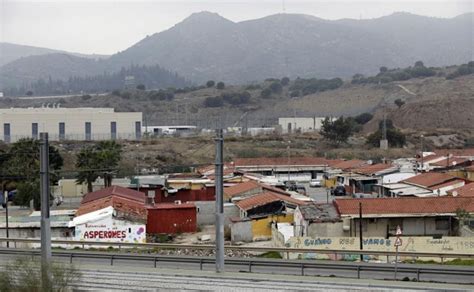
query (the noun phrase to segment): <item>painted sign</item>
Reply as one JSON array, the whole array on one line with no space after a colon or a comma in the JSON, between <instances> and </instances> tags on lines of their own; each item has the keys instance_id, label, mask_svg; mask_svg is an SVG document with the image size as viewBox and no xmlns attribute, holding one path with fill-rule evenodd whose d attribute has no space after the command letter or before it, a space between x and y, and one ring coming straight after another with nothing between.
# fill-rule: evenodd
<instances>
[{"instance_id":1,"label":"painted sign","mask_svg":"<svg viewBox=\"0 0 474 292\"><path fill-rule=\"evenodd\" d=\"M146 225L122 220L118 220L110 216L99 220L78 225L75 228L75 240L82 241L120 242L135 243L146 243Z\"/></svg>"}]
</instances>

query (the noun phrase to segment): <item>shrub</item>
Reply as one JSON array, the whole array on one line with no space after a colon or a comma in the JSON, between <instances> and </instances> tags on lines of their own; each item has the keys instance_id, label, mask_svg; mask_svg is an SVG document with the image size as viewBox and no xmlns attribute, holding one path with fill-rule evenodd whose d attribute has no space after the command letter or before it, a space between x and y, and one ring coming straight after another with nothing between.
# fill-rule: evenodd
<instances>
[{"instance_id":1,"label":"shrub","mask_svg":"<svg viewBox=\"0 0 474 292\"><path fill-rule=\"evenodd\" d=\"M216 88L221 90L225 88L225 83L221 81L222 82L218 82L216 86Z\"/></svg>"},{"instance_id":2,"label":"shrub","mask_svg":"<svg viewBox=\"0 0 474 292\"><path fill-rule=\"evenodd\" d=\"M276 94L280 94L282 91L282 85L278 82L273 82L269 87L272 92Z\"/></svg>"},{"instance_id":3,"label":"shrub","mask_svg":"<svg viewBox=\"0 0 474 292\"><path fill-rule=\"evenodd\" d=\"M146 88L147 87L143 84L140 84L136 86L136 89L141 90L145 90Z\"/></svg>"},{"instance_id":4,"label":"shrub","mask_svg":"<svg viewBox=\"0 0 474 292\"><path fill-rule=\"evenodd\" d=\"M299 90L295 90L290 92L290 97L298 97L300 96L300 92Z\"/></svg>"},{"instance_id":5,"label":"shrub","mask_svg":"<svg viewBox=\"0 0 474 292\"><path fill-rule=\"evenodd\" d=\"M81 273L73 266L60 263L53 263L45 268L50 269L51 283L47 283L45 288L40 286L42 282L41 263L39 260L34 260L24 257L20 257L9 263L7 263L5 268L0 273L0 291L10 292L19 291L29 291L34 292L49 291L56 292L69 291L71 284L78 281L81 277Z\"/></svg>"},{"instance_id":6,"label":"shrub","mask_svg":"<svg viewBox=\"0 0 474 292\"><path fill-rule=\"evenodd\" d=\"M270 98L272 93L272 91L268 88L266 88L260 92L262 93L260 94L262 98Z\"/></svg>"},{"instance_id":7,"label":"shrub","mask_svg":"<svg viewBox=\"0 0 474 292\"><path fill-rule=\"evenodd\" d=\"M406 103L401 99L397 99L394 101L395 105L397 105L398 108L400 108Z\"/></svg>"},{"instance_id":8,"label":"shrub","mask_svg":"<svg viewBox=\"0 0 474 292\"><path fill-rule=\"evenodd\" d=\"M92 98L91 96L87 94L88 95L82 95L81 98L83 101L86 101Z\"/></svg>"},{"instance_id":9,"label":"shrub","mask_svg":"<svg viewBox=\"0 0 474 292\"><path fill-rule=\"evenodd\" d=\"M121 92L118 90L113 90L111 94L115 96L121 97L119 96L121 96Z\"/></svg>"},{"instance_id":10,"label":"shrub","mask_svg":"<svg viewBox=\"0 0 474 292\"><path fill-rule=\"evenodd\" d=\"M207 107L219 107L223 106L224 102L223 103L223 98L219 96L215 97L207 97L204 102L204 106Z\"/></svg>"},{"instance_id":11,"label":"shrub","mask_svg":"<svg viewBox=\"0 0 474 292\"><path fill-rule=\"evenodd\" d=\"M206 82L206 87L211 88L209 87L214 87L215 86L215 82L212 80L210 80Z\"/></svg>"},{"instance_id":12,"label":"shrub","mask_svg":"<svg viewBox=\"0 0 474 292\"><path fill-rule=\"evenodd\" d=\"M284 86L288 85L290 80L288 77L283 77L280 82L281 85Z\"/></svg>"},{"instance_id":13,"label":"shrub","mask_svg":"<svg viewBox=\"0 0 474 292\"><path fill-rule=\"evenodd\" d=\"M373 117L373 115L369 113L362 113L355 117L354 120L359 124L363 125L370 121Z\"/></svg>"}]
</instances>

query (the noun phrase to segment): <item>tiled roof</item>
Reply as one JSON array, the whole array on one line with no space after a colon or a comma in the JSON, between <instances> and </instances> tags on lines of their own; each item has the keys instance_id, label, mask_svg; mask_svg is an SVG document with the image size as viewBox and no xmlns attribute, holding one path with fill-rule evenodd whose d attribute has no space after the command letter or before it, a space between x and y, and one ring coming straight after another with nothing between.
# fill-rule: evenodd
<instances>
[{"instance_id":1,"label":"tiled roof","mask_svg":"<svg viewBox=\"0 0 474 292\"><path fill-rule=\"evenodd\" d=\"M146 197L144 193L130 189L118 186L110 186L112 187L105 188L100 190L85 194L85 195L81 203L82 204L92 201L110 196L117 196L130 199L138 202L145 203Z\"/></svg>"},{"instance_id":2,"label":"tiled roof","mask_svg":"<svg viewBox=\"0 0 474 292\"><path fill-rule=\"evenodd\" d=\"M271 192L265 192L242 200L236 203L237 206L245 211L274 202L278 201L282 201L294 205L301 205L305 204L305 202L283 195Z\"/></svg>"},{"instance_id":3,"label":"tiled roof","mask_svg":"<svg viewBox=\"0 0 474 292\"><path fill-rule=\"evenodd\" d=\"M196 208L195 204L193 203L183 203L179 204L169 203L162 203L152 206L148 207L148 209L181 209Z\"/></svg>"},{"instance_id":4,"label":"tiled roof","mask_svg":"<svg viewBox=\"0 0 474 292\"><path fill-rule=\"evenodd\" d=\"M417 160L419 162L423 161L423 163L428 163L430 161L441 159L446 156L439 154L432 154L428 155L423 157L424 158L418 157Z\"/></svg>"},{"instance_id":5,"label":"tiled roof","mask_svg":"<svg viewBox=\"0 0 474 292\"><path fill-rule=\"evenodd\" d=\"M417 175L402 181L402 182L410 184L427 188L429 188L433 186L445 183L449 181L454 180L457 178L455 177L447 174L434 172L427 172L429 173L425 173Z\"/></svg>"},{"instance_id":6,"label":"tiled roof","mask_svg":"<svg viewBox=\"0 0 474 292\"><path fill-rule=\"evenodd\" d=\"M380 164L365 165L354 169L352 171L356 173L367 175L373 175L377 173L378 172L386 170L394 167L393 165L389 164Z\"/></svg>"},{"instance_id":7,"label":"tiled roof","mask_svg":"<svg viewBox=\"0 0 474 292\"><path fill-rule=\"evenodd\" d=\"M249 180L249 181L237 184L233 186L224 189L224 194L228 197L233 197L240 194L256 189L260 188L261 190L261 185L253 180Z\"/></svg>"},{"instance_id":8,"label":"tiled roof","mask_svg":"<svg viewBox=\"0 0 474 292\"><path fill-rule=\"evenodd\" d=\"M474 165L472 165L470 166L465 168L465 170L470 171L474 171Z\"/></svg>"},{"instance_id":9,"label":"tiled roof","mask_svg":"<svg viewBox=\"0 0 474 292\"><path fill-rule=\"evenodd\" d=\"M366 163L365 161L359 160L348 160L344 161L341 161L330 166L335 169L348 170L360 167Z\"/></svg>"},{"instance_id":10,"label":"tiled roof","mask_svg":"<svg viewBox=\"0 0 474 292\"><path fill-rule=\"evenodd\" d=\"M461 197L474 197L474 183L469 183L471 184L467 184L459 188L454 189L448 192L453 196L455 195Z\"/></svg>"},{"instance_id":11,"label":"tiled roof","mask_svg":"<svg viewBox=\"0 0 474 292\"><path fill-rule=\"evenodd\" d=\"M288 165L308 165L306 166L315 165L327 165L328 161L324 158L318 157L292 157L289 159L286 157L277 157L275 158L239 158L235 159L234 163L236 167L249 166L254 166L258 165L263 166L263 165L268 166L275 166L279 165L283 166Z\"/></svg>"},{"instance_id":12,"label":"tiled roof","mask_svg":"<svg viewBox=\"0 0 474 292\"><path fill-rule=\"evenodd\" d=\"M106 196L108 197L99 198L95 200L90 201L86 203L82 203L76 213L76 216L78 216L106 208L107 207L112 207L119 213L127 215L128 217L146 219L146 210L144 202L141 202L122 197L116 196Z\"/></svg>"},{"instance_id":13,"label":"tiled roof","mask_svg":"<svg viewBox=\"0 0 474 292\"><path fill-rule=\"evenodd\" d=\"M460 179L454 179L440 184L434 185L430 187L429 188L429 189L434 190L440 189L446 187L461 183L464 183L464 180Z\"/></svg>"},{"instance_id":14,"label":"tiled roof","mask_svg":"<svg viewBox=\"0 0 474 292\"><path fill-rule=\"evenodd\" d=\"M454 166L465 163L469 161L469 159L460 157L450 157L449 159L447 158L443 159L443 160L432 163L429 164L435 166L448 167Z\"/></svg>"},{"instance_id":15,"label":"tiled roof","mask_svg":"<svg viewBox=\"0 0 474 292\"><path fill-rule=\"evenodd\" d=\"M424 197L384 198L347 199L336 199L335 203L341 215L354 215L358 216L359 212L359 202L362 202L362 210L363 216L373 215L396 214L404 215L411 214L437 214L456 213L456 210L463 209L469 212L474 212L474 197L455 197L446 196L442 197Z\"/></svg>"},{"instance_id":16,"label":"tiled roof","mask_svg":"<svg viewBox=\"0 0 474 292\"><path fill-rule=\"evenodd\" d=\"M440 149L436 150L436 154L442 155L446 155L450 154L456 156L474 156L474 148L469 148L465 149Z\"/></svg>"}]
</instances>

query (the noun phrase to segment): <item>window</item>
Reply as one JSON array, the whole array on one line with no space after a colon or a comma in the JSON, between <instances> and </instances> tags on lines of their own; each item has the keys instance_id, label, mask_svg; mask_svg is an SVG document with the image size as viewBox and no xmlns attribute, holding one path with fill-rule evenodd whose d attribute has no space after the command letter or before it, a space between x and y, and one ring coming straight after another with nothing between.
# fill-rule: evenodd
<instances>
[{"instance_id":1,"label":"window","mask_svg":"<svg viewBox=\"0 0 474 292\"><path fill-rule=\"evenodd\" d=\"M65 138L65 124L64 122L60 122L59 125L59 140L64 140Z\"/></svg>"},{"instance_id":2,"label":"window","mask_svg":"<svg viewBox=\"0 0 474 292\"><path fill-rule=\"evenodd\" d=\"M115 121L114 121L112 122L111 123L111 139L114 140L117 138L117 125Z\"/></svg>"},{"instance_id":3,"label":"window","mask_svg":"<svg viewBox=\"0 0 474 292\"><path fill-rule=\"evenodd\" d=\"M136 140L140 140L141 138L141 123L140 121L136 121L135 124L135 130Z\"/></svg>"},{"instance_id":4,"label":"window","mask_svg":"<svg viewBox=\"0 0 474 292\"><path fill-rule=\"evenodd\" d=\"M11 141L10 124L8 123L4 123L4 142L9 143Z\"/></svg>"},{"instance_id":5,"label":"window","mask_svg":"<svg viewBox=\"0 0 474 292\"><path fill-rule=\"evenodd\" d=\"M443 219L435 219L435 226L436 230L448 230L449 228L449 220L445 218L441 218Z\"/></svg>"},{"instance_id":6,"label":"window","mask_svg":"<svg viewBox=\"0 0 474 292\"><path fill-rule=\"evenodd\" d=\"M91 138L91 122L86 122L85 125L85 140L91 140L92 136Z\"/></svg>"},{"instance_id":7,"label":"window","mask_svg":"<svg viewBox=\"0 0 474 292\"><path fill-rule=\"evenodd\" d=\"M32 138L34 139L38 139L38 123L32 123Z\"/></svg>"}]
</instances>

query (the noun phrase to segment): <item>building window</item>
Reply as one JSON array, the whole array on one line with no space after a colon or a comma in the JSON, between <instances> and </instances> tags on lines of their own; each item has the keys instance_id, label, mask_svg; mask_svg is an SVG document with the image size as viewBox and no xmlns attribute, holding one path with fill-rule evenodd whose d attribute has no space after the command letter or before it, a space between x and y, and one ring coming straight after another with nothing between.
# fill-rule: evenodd
<instances>
[{"instance_id":1,"label":"building window","mask_svg":"<svg viewBox=\"0 0 474 292\"><path fill-rule=\"evenodd\" d=\"M32 138L34 139L38 139L38 123L32 123Z\"/></svg>"},{"instance_id":2,"label":"building window","mask_svg":"<svg viewBox=\"0 0 474 292\"><path fill-rule=\"evenodd\" d=\"M59 140L64 140L65 138L65 124L64 122L60 122L59 125Z\"/></svg>"},{"instance_id":3,"label":"building window","mask_svg":"<svg viewBox=\"0 0 474 292\"><path fill-rule=\"evenodd\" d=\"M85 125L85 140L91 140L92 136L91 138L91 130L92 132L91 126L91 122L86 122Z\"/></svg>"},{"instance_id":4,"label":"building window","mask_svg":"<svg viewBox=\"0 0 474 292\"><path fill-rule=\"evenodd\" d=\"M8 123L4 123L4 142L9 143L10 143L11 139L10 124Z\"/></svg>"},{"instance_id":5,"label":"building window","mask_svg":"<svg viewBox=\"0 0 474 292\"><path fill-rule=\"evenodd\" d=\"M115 121L114 121L112 122L111 123L111 139L114 140L117 138L117 125Z\"/></svg>"},{"instance_id":6,"label":"building window","mask_svg":"<svg viewBox=\"0 0 474 292\"><path fill-rule=\"evenodd\" d=\"M140 121L136 121L135 124L135 130L136 140L140 140L141 138L141 123Z\"/></svg>"},{"instance_id":7,"label":"building window","mask_svg":"<svg viewBox=\"0 0 474 292\"><path fill-rule=\"evenodd\" d=\"M436 230L448 230L449 228L449 220L445 218L441 218L443 219L435 219L435 226Z\"/></svg>"}]
</instances>

